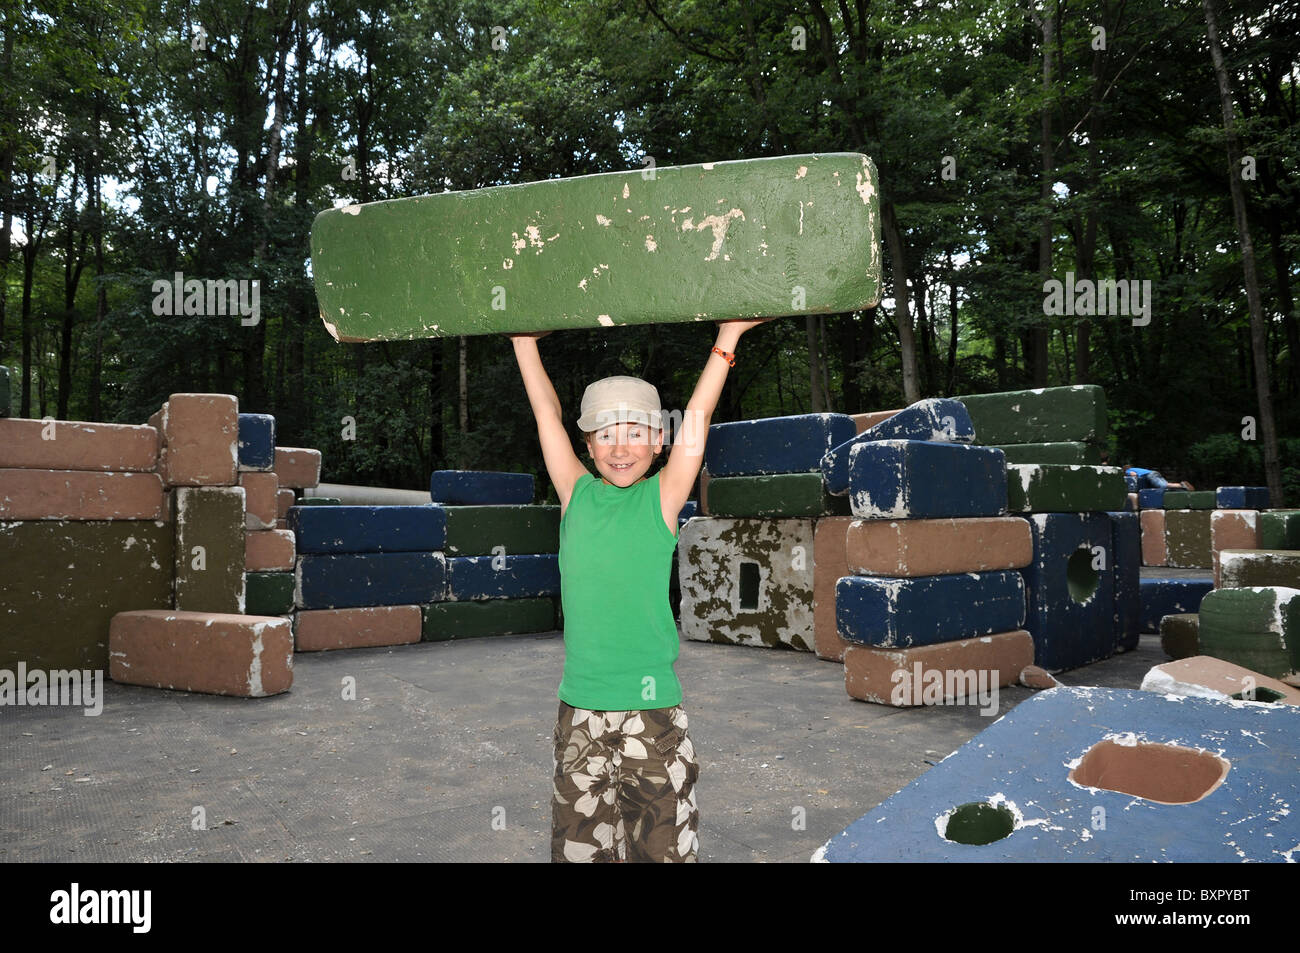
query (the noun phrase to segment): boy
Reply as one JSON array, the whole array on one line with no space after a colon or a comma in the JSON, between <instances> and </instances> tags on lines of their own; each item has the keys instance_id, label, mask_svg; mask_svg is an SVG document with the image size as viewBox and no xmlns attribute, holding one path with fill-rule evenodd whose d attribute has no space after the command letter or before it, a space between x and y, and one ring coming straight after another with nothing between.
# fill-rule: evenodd
<instances>
[{"instance_id":1,"label":"boy","mask_svg":"<svg viewBox=\"0 0 1300 953\"><path fill-rule=\"evenodd\" d=\"M561 505L559 566L564 617L565 660L554 740L555 769L552 808L552 861L615 861L692 862L696 859L698 819L693 786L698 772L674 665L680 643L667 596L671 559L677 540L677 518L699 474L709 425L741 335L766 319L720 322L717 340L684 413L681 430L663 468L648 480L644 477L663 449L663 420L657 392L649 383L630 377L605 378L585 389L578 423L599 477L593 476L574 453L563 423L560 402L541 362L536 340L550 332L510 335L538 428L545 464Z\"/></svg>"}]
</instances>

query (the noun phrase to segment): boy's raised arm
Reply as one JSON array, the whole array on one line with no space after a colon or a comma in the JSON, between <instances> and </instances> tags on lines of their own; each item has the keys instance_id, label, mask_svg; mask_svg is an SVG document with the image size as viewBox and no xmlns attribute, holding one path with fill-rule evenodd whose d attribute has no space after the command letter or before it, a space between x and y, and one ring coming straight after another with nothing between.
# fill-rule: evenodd
<instances>
[{"instance_id":1,"label":"boy's raised arm","mask_svg":"<svg viewBox=\"0 0 1300 953\"><path fill-rule=\"evenodd\" d=\"M561 404L541 361L537 340L548 331L535 334L522 334L510 335L527 393L537 424L545 465L562 507L566 506L578 477L588 472L574 452L563 422Z\"/></svg>"}]
</instances>

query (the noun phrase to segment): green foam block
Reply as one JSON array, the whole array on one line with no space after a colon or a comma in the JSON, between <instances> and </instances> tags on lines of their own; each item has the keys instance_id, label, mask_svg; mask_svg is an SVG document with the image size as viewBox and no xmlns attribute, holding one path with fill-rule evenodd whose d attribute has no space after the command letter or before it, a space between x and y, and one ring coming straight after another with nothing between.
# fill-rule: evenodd
<instances>
[{"instance_id":1,"label":"green foam block","mask_svg":"<svg viewBox=\"0 0 1300 953\"><path fill-rule=\"evenodd\" d=\"M258 572L246 574L246 615L283 616L292 614L294 610L294 572Z\"/></svg>"},{"instance_id":2,"label":"green foam block","mask_svg":"<svg viewBox=\"0 0 1300 953\"><path fill-rule=\"evenodd\" d=\"M322 211L311 231L312 272L325 329L340 341L365 341L852 311L874 306L880 297L879 186L872 160L858 153L829 153L713 163L611 173L385 201Z\"/></svg>"},{"instance_id":3,"label":"green foam block","mask_svg":"<svg viewBox=\"0 0 1300 953\"><path fill-rule=\"evenodd\" d=\"M559 548L560 507L556 506L518 505L468 505L442 507L447 515L445 552L449 556L492 555L496 546L504 547L504 554L534 554L557 553Z\"/></svg>"},{"instance_id":4,"label":"green foam block","mask_svg":"<svg viewBox=\"0 0 1300 953\"><path fill-rule=\"evenodd\" d=\"M1264 588L1216 589L1206 594L1199 608L1199 642L1202 653L1239 665L1272 678L1287 678L1300 669L1300 590L1277 587Z\"/></svg>"},{"instance_id":5,"label":"green foam block","mask_svg":"<svg viewBox=\"0 0 1300 953\"><path fill-rule=\"evenodd\" d=\"M341 500L337 498L321 497L305 497L296 501L295 505L306 506L336 506L341 505Z\"/></svg>"},{"instance_id":6,"label":"green foam block","mask_svg":"<svg viewBox=\"0 0 1300 953\"><path fill-rule=\"evenodd\" d=\"M1127 489L1120 468L1056 464L1010 464L1007 469L1008 511L1012 513L1029 512L1077 512L1120 511L1125 508Z\"/></svg>"},{"instance_id":7,"label":"green foam block","mask_svg":"<svg viewBox=\"0 0 1300 953\"><path fill-rule=\"evenodd\" d=\"M726 517L813 517L827 515L851 515L850 500L848 496L833 496L827 493L821 472L755 476L715 477L709 479L707 493L707 516Z\"/></svg>"},{"instance_id":8,"label":"green foam block","mask_svg":"<svg viewBox=\"0 0 1300 953\"><path fill-rule=\"evenodd\" d=\"M444 641L496 635L506 635L553 631L557 625L554 599L549 598L522 598L440 603L423 606L422 641Z\"/></svg>"},{"instance_id":9,"label":"green foam block","mask_svg":"<svg viewBox=\"0 0 1300 953\"><path fill-rule=\"evenodd\" d=\"M1213 566L1212 531L1212 510L1165 509L1165 532L1167 552L1167 566L1175 568L1208 568Z\"/></svg>"},{"instance_id":10,"label":"green foam block","mask_svg":"<svg viewBox=\"0 0 1300 953\"><path fill-rule=\"evenodd\" d=\"M1167 490L1163 497L1163 507L1167 510L1211 510L1216 508L1216 492L1212 490L1203 491Z\"/></svg>"},{"instance_id":11,"label":"green foam block","mask_svg":"<svg viewBox=\"0 0 1300 953\"><path fill-rule=\"evenodd\" d=\"M1106 437L1106 403L1104 390L1098 385L1076 385L1071 386L958 397L966 406L974 425L977 440L984 445L993 446L1058 442L1087 442L1102 444Z\"/></svg>"},{"instance_id":12,"label":"green foam block","mask_svg":"<svg viewBox=\"0 0 1300 953\"><path fill-rule=\"evenodd\" d=\"M1269 550L1300 549L1300 510L1261 511L1258 518L1258 527L1260 548Z\"/></svg>"},{"instance_id":13,"label":"green foam block","mask_svg":"<svg viewBox=\"0 0 1300 953\"><path fill-rule=\"evenodd\" d=\"M245 539L244 519L245 497L243 487L177 487L172 493L172 510L176 533L175 569L176 587L176 608L188 611L243 614L245 610Z\"/></svg>"},{"instance_id":14,"label":"green foam block","mask_svg":"<svg viewBox=\"0 0 1300 953\"><path fill-rule=\"evenodd\" d=\"M1101 466L1101 450L1097 445L1076 441L1070 442L1057 442L1002 445L996 448L1003 451L1008 464L1067 464Z\"/></svg>"},{"instance_id":15,"label":"green foam block","mask_svg":"<svg viewBox=\"0 0 1300 953\"><path fill-rule=\"evenodd\" d=\"M1300 550L1239 550L1227 549L1220 552L1221 588L1284 587L1300 589Z\"/></svg>"},{"instance_id":16,"label":"green foam block","mask_svg":"<svg viewBox=\"0 0 1300 953\"><path fill-rule=\"evenodd\" d=\"M1195 613L1181 613L1164 616L1160 621L1160 633L1162 649L1171 659L1175 660L1201 655L1199 640L1199 615Z\"/></svg>"}]
</instances>

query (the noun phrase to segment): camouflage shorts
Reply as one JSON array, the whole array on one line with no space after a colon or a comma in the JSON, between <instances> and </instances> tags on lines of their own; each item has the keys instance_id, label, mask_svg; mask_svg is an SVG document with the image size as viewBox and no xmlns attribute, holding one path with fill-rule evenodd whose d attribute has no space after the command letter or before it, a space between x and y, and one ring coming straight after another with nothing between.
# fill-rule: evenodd
<instances>
[{"instance_id":1,"label":"camouflage shorts","mask_svg":"<svg viewBox=\"0 0 1300 953\"><path fill-rule=\"evenodd\" d=\"M561 701L554 736L555 773L552 806L552 862L692 862L696 861L698 821L695 792L698 770L685 712L681 707L635 711L595 711L574 708Z\"/></svg>"}]
</instances>

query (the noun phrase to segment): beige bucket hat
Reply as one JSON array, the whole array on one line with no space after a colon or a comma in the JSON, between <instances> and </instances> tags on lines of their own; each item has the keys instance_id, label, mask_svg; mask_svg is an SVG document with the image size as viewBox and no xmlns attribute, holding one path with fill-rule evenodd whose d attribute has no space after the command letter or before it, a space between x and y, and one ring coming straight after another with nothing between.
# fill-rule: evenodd
<instances>
[{"instance_id":1,"label":"beige bucket hat","mask_svg":"<svg viewBox=\"0 0 1300 953\"><path fill-rule=\"evenodd\" d=\"M618 423L637 422L662 430L661 402L656 388L644 380L626 376L613 376L594 382L585 389L581 403L581 415L576 423L583 432L593 432Z\"/></svg>"}]
</instances>

